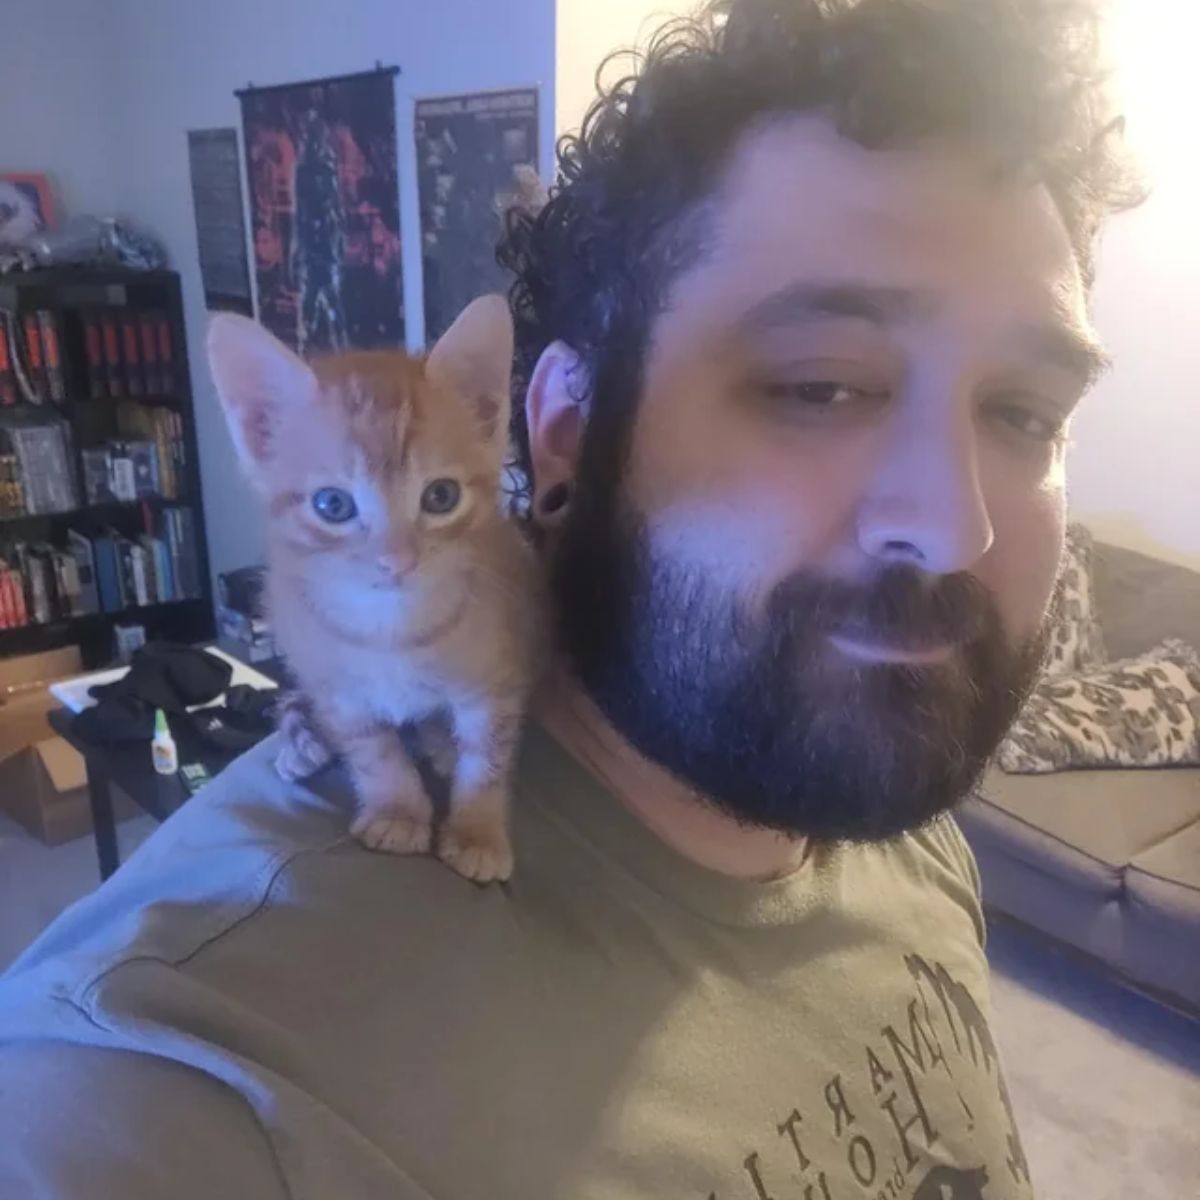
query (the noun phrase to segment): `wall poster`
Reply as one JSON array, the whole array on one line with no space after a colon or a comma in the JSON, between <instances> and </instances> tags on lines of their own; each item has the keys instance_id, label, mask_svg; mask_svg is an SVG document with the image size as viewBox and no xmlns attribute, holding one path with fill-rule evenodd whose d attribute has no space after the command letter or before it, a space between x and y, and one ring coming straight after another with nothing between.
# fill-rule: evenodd
<instances>
[{"instance_id":1,"label":"wall poster","mask_svg":"<svg viewBox=\"0 0 1200 1200\"><path fill-rule=\"evenodd\" d=\"M513 203L537 191L538 133L538 89L531 88L419 100L414 114L420 208L426 344L431 344L472 299L489 291L506 291L511 280L495 260L495 250L502 228L503 212Z\"/></svg>"},{"instance_id":2,"label":"wall poster","mask_svg":"<svg viewBox=\"0 0 1200 1200\"><path fill-rule=\"evenodd\" d=\"M245 239L246 234L236 128L220 128L188 131L189 162L200 268L206 306L210 310L224 310L252 316L252 304Z\"/></svg>"},{"instance_id":3,"label":"wall poster","mask_svg":"<svg viewBox=\"0 0 1200 1200\"><path fill-rule=\"evenodd\" d=\"M248 88L238 93L241 100L260 321L302 355L356 348L398 347L404 345L404 331L394 87L395 67L366 73L264 88Z\"/></svg>"}]
</instances>

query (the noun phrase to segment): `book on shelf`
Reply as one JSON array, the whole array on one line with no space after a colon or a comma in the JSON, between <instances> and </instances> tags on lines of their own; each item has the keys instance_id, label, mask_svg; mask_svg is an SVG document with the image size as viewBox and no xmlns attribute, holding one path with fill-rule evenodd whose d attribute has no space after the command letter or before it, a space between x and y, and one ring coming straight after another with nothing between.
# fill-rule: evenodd
<instances>
[{"instance_id":1,"label":"book on shelf","mask_svg":"<svg viewBox=\"0 0 1200 1200\"><path fill-rule=\"evenodd\" d=\"M84 491L86 503L90 505L113 503L117 498L111 487L110 452L107 446L84 448L81 452L81 460Z\"/></svg>"},{"instance_id":2,"label":"book on shelf","mask_svg":"<svg viewBox=\"0 0 1200 1200\"><path fill-rule=\"evenodd\" d=\"M0 407L14 406L18 401L17 381L13 361L13 349L11 345L7 320L0 319Z\"/></svg>"},{"instance_id":3,"label":"book on shelf","mask_svg":"<svg viewBox=\"0 0 1200 1200\"><path fill-rule=\"evenodd\" d=\"M157 512L145 511L142 533L127 534L110 525L89 536L77 529L68 529L62 546L42 540L13 542L0 548L0 628L5 629L31 624L47 624L101 612L110 613L200 597L201 591L193 512L189 506L170 506Z\"/></svg>"},{"instance_id":4,"label":"book on shelf","mask_svg":"<svg viewBox=\"0 0 1200 1200\"><path fill-rule=\"evenodd\" d=\"M67 535L68 546L74 561L80 588L80 610L78 616L100 611L100 605L96 582L94 553L91 540L75 530L68 530Z\"/></svg>"},{"instance_id":5,"label":"book on shelf","mask_svg":"<svg viewBox=\"0 0 1200 1200\"><path fill-rule=\"evenodd\" d=\"M140 334L135 314L126 308L121 315L122 341L125 391L128 396L136 397L141 395L146 391L141 351Z\"/></svg>"},{"instance_id":6,"label":"book on shelf","mask_svg":"<svg viewBox=\"0 0 1200 1200\"><path fill-rule=\"evenodd\" d=\"M66 399L65 379L62 368L60 335L57 315L52 310L41 309L23 313L18 317L6 311L0 323L0 406L11 406L23 401L32 405L43 405L48 399L60 403Z\"/></svg>"},{"instance_id":7,"label":"book on shelf","mask_svg":"<svg viewBox=\"0 0 1200 1200\"><path fill-rule=\"evenodd\" d=\"M84 330L90 396L94 399L151 396L168 394L173 391L173 337L167 312L161 310L112 307L84 310L81 314Z\"/></svg>"},{"instance_id":8,"label":"book on shelf","mask_svg":"<svg viewBox=\"0 0 1200 1200\"><path fill-rule=\"evenodd\" d=\"M201 591L193 512L189 506L166 509L170 519L169 541L176 548L178 565L175 575L180 595L189 599L201 596Z\"/></svg>"},{"instance_id":9,"label":"book on shelf","mask_svg":"<svg viewBox=\"0 0 1200 1200\"><path fill-rule=\"evenodd\" d=\"M162 601L168 601L180 598L176 591L170 557L166 542L160 537L153 537L147 534L140 539L152 567L156 591Z\"/></svg>"},{"instance_id":10,"label":"book on shelf","mask_svg":"<svg viewBox=\"0 0 1200 1200\"><path fill-rule=\"evenodd\" d=\"M107 533L92 540L98 594L102 611L107 612L118 612L127 607L123 591L116 545L113 535Z\"/></svg>"},{"instance_id":11,"label":"book on shelf","mask_svg":"<svg viewBox=\"0 0 1200 1200\"><path fill-rule=\"evenodd\" d=\"M176 384L174 370L173 336L169 319L165 311L154 311L153 317L157 332L160 391L164 394L172 394L175 390Z\"/></svg>"},{"instance_id":12,"label":"book on shelf","mask_svg":"<svg viewBox=\"0 0 1200 1200\"><path fill-rule=\"evenodd\" d=\"M23 485L19 461L15 454L0 454L0 519L24 515L26 511Z\"/></svg>"},{"instance_id":13,"label":"book on shelf","mask_svg":"<svg viewBox=\"0 0 1200 1200\"><path fill-rule=\"evenodd\" d=\"M90 505L133 501L157 496L170 501L178 498L177 446L182 440L182 426L171 419L179 416L163 408L147 409L140 406L122 406L122 415L127 416L131 408L138 410L143 417L138 422L119 420L125 429L136 429L147 435L85 448L81 453L86 502Z\"/></svg>"},{"instance_id":14,"label":"book on shelf","mask_svg":"<svg viewBox=\"0 0 1200 1200\"><path fill-rule=\"evenodd\" d=\"M171 389L164 385L159 362L157 319L153 313L143 310L138 315L138 321L141 346L142 361L145 374L146 391L151 394L167 394Z\"/></svg>"},{"instance_id":15,"label":"book on shelf","mask_svg":"<svg viewBox=\"0 0 1200 1200\"><path fill-rule=\"evenodd\" d=\"M26 398L32 404L42 404L46 397L46 384L42 351L41 332L37 312L31 312L24 315L21 322L24 338L24 347L26 374L29 387L29 393Z\"/></svg>"},{"instance_id":16,"label":"book on shelf","mask_svg":"<svg viewBox=\"0 0 1200 1200\"><path fill-rule=\"evenodd\" d=\"M102 309L98 316L101 332L101 342L106 390L105 394L113 397L122 395L122 369L119 332L116 312L111 309Z\"/></svg>"},{"instance_id":17,"label":"book on shelf","mask_svg":"<svg viewBox=\"0 0 1200 1200\"><path fill-rule=\"evenodd\" d=\"M90 399L155 397L173 394L175 387L174 337L169 316L164 310L109 306L76 309L83 335L83 366L86 370L86 394ZM45 308L16 314L6 313L0 323L0 407L22 402L38 405L51 401L60 404L66 402L68 373L64 362L62 315L57 311Z\"/></svg>"},{"instance_id":18,"label":"book on shelf","mask_svg":"<svg viewBox=\"0 0 1200 1200\"><path fill-rule=\"evenodd\" d=\"M109 455L109 487L117 502L134 502L137 498L133 461L121 447Z\"/></svg>"},{"instance_id":19,"label":"book on shelf","mask_svg":"<svg viewBox=\"0 0 1200 1200\"><path fill-rule=\"evenodd\" d=\"M144 546L139 543L128 543L128 551L132 566L135 599L138 606L144 606L157 602L157 597L153 580L152 568L149 563Z\"/></svg>"},{"instance_id":20,"label":"book on shelf","mask_svg":"<svg viewBox=\"0 0 1200 1200\"><path fill-rule=\"evenodd\" d=\"M40 335L45 384L48 397L57 403L66 401L66 385L61 353L61 341L58 317L56 313L48 309L37 310L36 318Z\"/></svg>"},{"instance_id":21,"label":"book on shelf","mask_svg":"<svg viewBox=\"0 0 1200 1200\"><path fill-rule=\"evenodd\" d=\"M93 308L86 308L79 316L83 323L83 338L84 358L88 367L88 395L94 400L101 400L108 395L108 377L104 369L104 333L100 320L100 314Z\"/></svg>"},{"instance_id":22,"label":"book on shelf","mask_svg":"<svg viewBox=\"0 0 1200 1200\"><path fill-rule=\"evenodd\" d=\"M132 543L125 537L114 534L114 542L117 554L122 596L125 607L134 607L145 603L139 597L136 578Z\"/></svg>"},{"instance_id":23,"label":"book on shelf","mask_svg":"<svg viewBox=\"0 0 1200 1200\"><path fill-rule=\"evenodd\" d=\"M59 419L31 424L9 424L0 429L0 439L7 444L3 471L7 483L17 483L17 488L5 487L3 496L5 516L41 515L72 510L79 506L79 495L75 479L73 442L70 424Z\"/></svg>"},{"instance_id":24,"label":"book on shelf","mask_svg":"<svg viewBox=\"0 0 1200 1200\"><path fill-rule=\"evenodd\" d=\"M27 625L29 621L23 577L15 563L0 557L0 628L17 628Z\"/></svg>"},{"instance_id":25,"label":"book on shelf","mask_svg":"<svg viewBox=\"0 0 1200 1200\"><path fill-rule=\"evenodd\" d=\"M41 335L36 313L19 315L4 308L0 313L0 328L3 332L3 374L0 380L0 394L6 407L23 402L35 406L43 404L46 397Z\"/></svg>"}]
</instances>

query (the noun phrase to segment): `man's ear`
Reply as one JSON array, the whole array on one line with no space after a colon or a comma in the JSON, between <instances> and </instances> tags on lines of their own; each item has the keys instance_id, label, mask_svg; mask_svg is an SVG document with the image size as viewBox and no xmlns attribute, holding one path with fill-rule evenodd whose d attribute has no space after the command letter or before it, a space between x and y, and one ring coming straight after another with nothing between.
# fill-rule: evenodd
<instances>
[{"instance_id":1,"label":"man's ear","mask_svg":"<svg viewBox=\"0 0 1200 1200\"><path fill-rule=\"evenodd\" d=\"M539 516L539 501L553 491L560 495L573 485L589 401L586 371L577 353L563 341L554 341L542 352L532 374L526 396L526 416L532 468L534 477L534 519Z\"/></svg>"},{"instance_id":2,"label":"man's ear","mask_svg":"<svg viewBox=\"0 0 1200 1200\"><path fill-rule=\"evenodd\" d=\"M258 323L240 315L221 313L210 319L207 340L208 361L238 454L253 479L261 466L271 459L282 423L299 409L311 403L318 387L313 372L301 359Z\"/></svg>"},{"instance_id":3,"label":"man's ear","mask_svg":"<svg viewBox=\"0 0 1200 1200\"><path fill-rule=\"evenodd\" d=\"M501 295L485 295L468 305L430 351L426 360L427 373L471 402L485 437L491 444L498 458L503 459L509 444L510 395L514 338L512 320L507 300Z\"/></svg>"}]
</instances>

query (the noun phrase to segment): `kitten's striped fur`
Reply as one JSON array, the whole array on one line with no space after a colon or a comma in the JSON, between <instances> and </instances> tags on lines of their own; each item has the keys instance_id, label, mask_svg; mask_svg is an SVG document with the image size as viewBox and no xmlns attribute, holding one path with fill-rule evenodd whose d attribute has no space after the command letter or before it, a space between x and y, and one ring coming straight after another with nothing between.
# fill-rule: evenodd
<instances>
[{"instance_id":1,"label":"kitten's striped fur","mask_svg":"<svg viewBox=\"0 0 1200 1200\"><path fill-rule=\"evenodd\" d=\"M267 603L273 630L300 690L302 703L284 708L280 772L296 777L321 764L323 743L343 755L356 785L360 807L351 831L370 848L400 853L429 851L434 843L433 807L396 731L400 724L448 714L455 738L448 813L437 838L437 853L457 871L479 881L508 878L513 864L507 829L507 779L533 669L535 631L541 628L531 557L523 538L498 508L499 482L506 441L512 335L507 306L500 297L485 297L471 305L425 359L398 352L348 353L305 364L252 321L230 316L215 317L209 335L209 358L236 442L251 475L267 499ZM314 493L333 486L354 497L356 517L338 525L324 521L313 507ZM462 498L450 513L432 514L422 507L423 492L432 480L454 480Z\"/></svg>"}]
</instances>

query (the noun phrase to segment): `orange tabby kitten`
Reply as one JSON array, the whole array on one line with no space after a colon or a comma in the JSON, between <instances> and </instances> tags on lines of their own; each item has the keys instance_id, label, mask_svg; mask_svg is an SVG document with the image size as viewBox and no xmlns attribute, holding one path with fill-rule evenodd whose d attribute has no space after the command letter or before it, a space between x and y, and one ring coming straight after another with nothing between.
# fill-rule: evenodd
<instances>
[{"instance_id":1,"label":"orange tabby kitten","mask_svg":"<svg viewBox=\"0 0 1200 1200\"><path fill-rule=\"evenodd\" d=\"M368 847L397 853L426 852L433 844L433 806L397 732L399 725L448 713L455 742L448 811L438 839L438 855L464 876L482 882L509 877L513 862L507 823L507 782L531 674L537 611L532 564L524 539L499 509L499 481L507 440L513 328L505 299L489 295L471 304L424 359L396 352L345 353L306 364L258 324L229 314L213 318L208 339L209 360L239 453L267 503L267 606L275 637L288 662L319 740L294 708L285 718L280 773L295 778L320 765L324 743L345 757L360 805L351 831Z\"/></svg>"}]
</instances>

